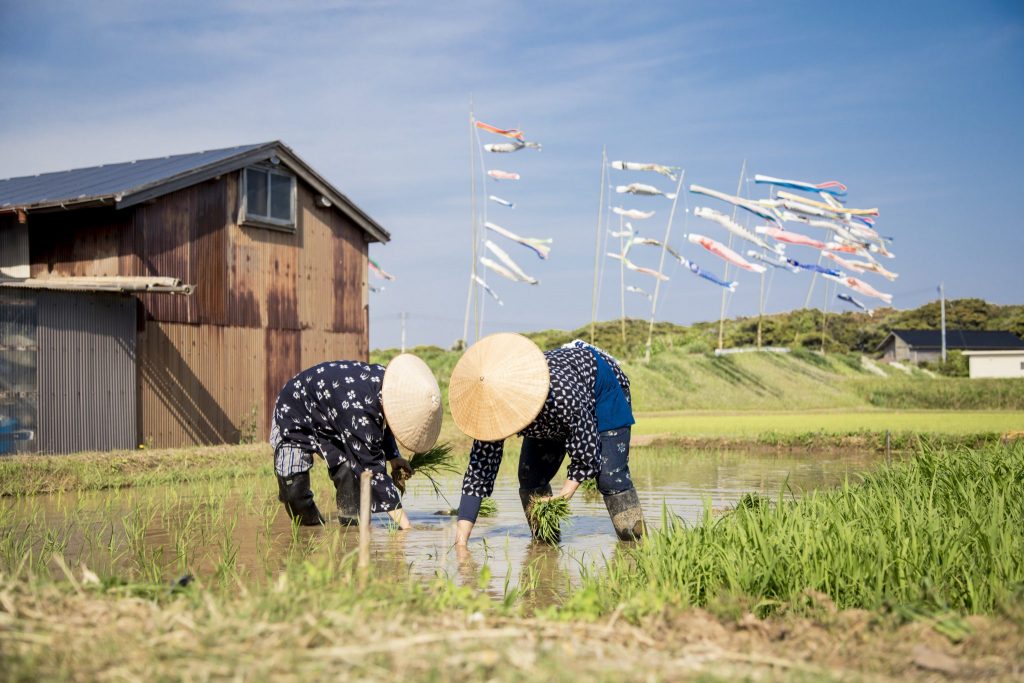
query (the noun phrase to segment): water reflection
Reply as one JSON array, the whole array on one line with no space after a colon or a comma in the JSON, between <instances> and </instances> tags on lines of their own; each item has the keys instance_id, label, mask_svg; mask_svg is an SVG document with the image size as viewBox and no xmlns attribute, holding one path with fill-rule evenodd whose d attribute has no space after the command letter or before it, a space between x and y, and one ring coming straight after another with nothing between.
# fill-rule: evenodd
<instances>
[{"instance_id":1,"label":"water reflection","mask_svg":"<svg viewBox=\"0 0 1024 683\"><path fill-rule=\"evenodd\" d=\"M156 580L169 580L190 570L204 577L231 570L257 577L271 575L291 559L355 551L359 539L356 528L339 529L332 513L326 527L293 529L277 500L273 481L255 478L232 482L8 499L0 502L0 532L8 546L23 544L45 557L59 551L73 563L83 562L102 574L126 569L137 575L148 573ZM582 492L571 501L573 516L563 528L561 547L551 547L532 540L518 497L514 461L503 466L495 491L498 515L480 519L468 549L455 548L455 518L434 513L457 502L461 478L452 474L439 481L449 500L439 499L428 482L411 480L405 502L415 529L405 533L393 530L385 515L375 520L372 548L375 572L383 575L433 577L440 574L467 585L478 585L484 568L491 576L485 588L497 598L521 585L529 587L524 599L536 606L556 604L589 565L599 564L628 545L617 541L600 494ZM636 449L630 464L649 525L659 526L663 508L691 523L699 522L706 502L716 509L728 508L747 492L788 497L839 483L846 477L869 469L876 457L860 453L814 453L698 452L667 449ZM319 468L313 471L314 489L323 510L335 497L325 473Z\"/></svg>"}]
</instances>

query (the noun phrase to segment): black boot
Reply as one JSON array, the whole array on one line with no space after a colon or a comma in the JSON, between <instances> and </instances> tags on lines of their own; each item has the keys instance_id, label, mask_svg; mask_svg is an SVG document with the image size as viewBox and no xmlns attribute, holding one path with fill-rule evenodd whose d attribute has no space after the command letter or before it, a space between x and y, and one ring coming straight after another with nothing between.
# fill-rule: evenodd
<instances>
[{"instance_id":1,"label":"black boot","mask_svg":"<svg viewBox=\"0 0 1024 683\"><path fill-rule=\"evenodd\" d=\"M530 512L531 502L534 497L544 497L549 496L553 493L550 484L534 488L519 488L519 494L526 518L531 530L532 537L537 538L537 533L536 526L530 517Z\"/></svg>"},{"instance_id":2,"label":"black boot","mask_svg":"<svg viewBox=\"0 0 1024 683\"><path fill-rule=\"evenodd\" d=\"M279 501L283 503L291 518L297 520L304 526L311 526L323 524L325 520L320 513L314 501L314 497L310 487L310 477L308 472L303 472L286 477L277 476L279 488Z\"/></svg>"},{"instance_id":3,"label":"black boot","mask_svg":"<svg viewBox=\"0 0 1024 683\"><path fill-rule=\"evenodd\" d=\"M603 496L605 504L616 532L620 540L631 541L640 539L647 532L638 495L635 488L617 493Z\"/></svg>"},{"instance_id":4,"label":"black boot","mask_svg":"<svg viewBox=\"0 0 1024 683\"><path fill-rule=\"evenodd\" d=\"M347 464L342 464L329 470L329 475L334 483L336 490L336 499L339 516L339 523L344 526L357 526L359 511L359 482L358 478Z\"/></svg>"}]
</instances>

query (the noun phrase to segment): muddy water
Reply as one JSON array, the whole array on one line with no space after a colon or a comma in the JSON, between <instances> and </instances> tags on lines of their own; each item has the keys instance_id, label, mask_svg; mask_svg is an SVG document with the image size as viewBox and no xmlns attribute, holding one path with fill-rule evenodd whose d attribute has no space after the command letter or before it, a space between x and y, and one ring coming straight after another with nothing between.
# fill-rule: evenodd
<instances>
[{"instance_id":1,"label":"muddy water","mask_svg":"<svg viewBox=\"0 0 1024 683\"><path fill-rule=\"evenodd\" d=\"M195 486L128 489L116 492L90 492L0 501L5 561L17 555L17 543L33 548L43 558L60 551L75 566L81 561L100 572L126 571L164 582L189 571L206 577L227 569L255 578L275 574L289 559L355 550L358 532L336 526L293 530L276 499L276 483L269 477L255 477L232 482L212 482ZM375 571L400 577L445 575L455 580L483 586L496 597L522 583L532 586L527 599L540 605L553 602L577 581L584 568L598 567L620 549L600 495L580 491L571 502L573 517L564 526L560 548L532 542L517 493L516 461L504 463L494 492L499 514L479 520L467 552L454 549L454 518L435 512L457 505L461 475L445 475L438 480L448 501L438 497L427 481L412 479L404 502L415 528L407 532L395 532L382 514L375 521L372 545ZM691 523L699 521L706 503L719 510L731 506L745 493L755 491L775 498L782 491L787 498L842 482L844 478L872 468L874 456L858 453L772 454L635 449L630 467L649 523L659 525L663 508ZM322 464L313 470L314 489L322 511L334 522L332 488ZM554 481L557 490L565 471Z\"/></svg>"}]
</instances>

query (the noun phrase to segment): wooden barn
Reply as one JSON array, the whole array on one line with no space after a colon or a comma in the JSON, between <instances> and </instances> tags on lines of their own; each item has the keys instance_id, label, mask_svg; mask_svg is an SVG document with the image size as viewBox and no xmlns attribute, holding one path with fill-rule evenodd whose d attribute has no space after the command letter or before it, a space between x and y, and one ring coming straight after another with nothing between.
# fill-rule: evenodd
<instances>
[{"instance_id":1,"label":"wooden barn","mask_svg":"<svg viewBox=\"0 0 1024 683\"><path fill-rule=\"evenodd\" d=\"M368 243L389 241L389 233L283 144L275 142L0 180L0 452L49 452L236 442L241 438L265 438L275 393L300 368L330 358L368 358Z\"/></svg>"}]
</instances>

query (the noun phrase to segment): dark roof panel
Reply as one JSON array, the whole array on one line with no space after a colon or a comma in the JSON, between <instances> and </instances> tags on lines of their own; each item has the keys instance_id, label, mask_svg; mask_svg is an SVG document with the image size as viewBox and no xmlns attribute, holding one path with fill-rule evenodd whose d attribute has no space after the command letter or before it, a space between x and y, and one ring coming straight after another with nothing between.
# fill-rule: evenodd
<instances>
[{"instance_id":1,"label":"dark roof panel","mask_svg":"<svg viewBox=\"0 0 1024 683\"><path fill-rule=\"evenodd\" d=\"M1024 349L1024 341L1009 331L962 330L946 330L946 343L947 349L973 350L1001 350ZM917 349L941 349L941 332L937 330L897 330L893 329L892 334L899 337L910 346Z\"/></svg>"},{"instance_id":2,"label":"dark roof panel","mask_svg":"<svg viewBox=\"0 0 1024 683\"><path fill-rule=\"evenodd\" d=\"M34 205L68 203L119 196L202 168L274 143L256 144L148 159L0 180L0 208L30 207Z\"/></svg>"}]
</instances>

